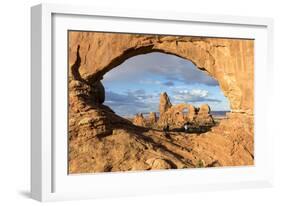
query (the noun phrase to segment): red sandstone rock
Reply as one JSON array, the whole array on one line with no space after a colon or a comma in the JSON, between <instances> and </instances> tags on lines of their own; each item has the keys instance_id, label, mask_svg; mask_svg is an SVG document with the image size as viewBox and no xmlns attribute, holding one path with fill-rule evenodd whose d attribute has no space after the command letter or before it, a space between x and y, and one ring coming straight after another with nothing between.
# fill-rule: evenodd
<instances>
[{"instance_id":1,"label":"red sandstone rock","mask_svg":"<svg viewBox=\"0 0 281 206\"><path fill-rule=\"evenodd\" d=\"M250 114L253 114L254 92L248 92L253 91L254 85L254 40L237 39L215 38L194 37L153 35L120 34L116 33L86 32L77 32L73 31L69 33L69 70L75 65L75 71L79 71L79 76L85 80L97 81L102 79L103 75L129 58L140 54L144 54L156 51L166 53L173 54L192 61L197 67L211 76L217 79L224 94L230 100L231 111L238 111Z\"/></svg>"},{"instance_id":2,"label":"red sandstone rock","mask_svg":"<svg viewBox=\"0 0 281 206\"><path fill-rule=\"evenodd\" d=\"M200 106L198 114L196 117L196 123L200 125L207 126L213 126L215 123L213 118L211 114L210 115L211 110L208 104L204 104Z\"/></svg>"},{"instance_id":3,"label":"red sandstone rock","mask_svg":"<svg viewBox=\"0 0 281 206\"><path fill-rule=\"evenodd\" d=\"M253 65L254 40L186 37L142 35L84 32L69 32L69 39L69 147L69 173L80 173L160 169L197 167L199 161L204 162L203 166L209 167L214 166L238 166L254 164L254 136L253 95L253 81L254 72ZM219 81L221 89L230 101L232 112L209 132L201 134L187 134L179 132L170 132L170 140L167 140L161 131L136 127L129 121L117 115L108 107L102 104L104 100L104 89L100 81L103 75L130 57L140 54L147 53L157 51L176 55L194 62L196 66ZM168 122L177 126L186 121L193 121L198 118L209 116L210 111L206 106L202 106L197 114L195 107L188 105L177 105L173 106L167 97L163 97L163 103L161 109L162 114L159 120L159 124ZM189 112L186 116L182 111L183 108L188 108ZM142 116L141 122L143 126L144 119Z\"/></svg>"},{"instance_id":4,"label":"red sandstone rock","mask_svg":"<svg viewBox=\"0 0 281 206\"><path fill-rule=\"evenodd\" d=\"M138 114L134 117L133 124L137 126L145 127L146 125L146 123L142 113L141 113L139 114Z\"/></svg>"},{"instance_id":5,"label":"red sandstone rock","mask_svg":"<svg viewBox=\"0 0 281 206\"><path fill-rule=\"evenodd\" d=\"M150 127L153 127L157 122L157 117L155 112L150 112L149 115L149 121L148 119Z\"/></svg>"},{"instance_id":6,"label":"red sandstone rock","mask_svg":"<svg viewBox=\"0 0 281 206\"><path fill-rule=\"evenodd\" d=\"M160 116L168 110L168 109L172 107L172 105L168 96L166 92L162 93L161 92L160 99L159 107L160 117L162 117Z\"/></svg>"}]
</instances>

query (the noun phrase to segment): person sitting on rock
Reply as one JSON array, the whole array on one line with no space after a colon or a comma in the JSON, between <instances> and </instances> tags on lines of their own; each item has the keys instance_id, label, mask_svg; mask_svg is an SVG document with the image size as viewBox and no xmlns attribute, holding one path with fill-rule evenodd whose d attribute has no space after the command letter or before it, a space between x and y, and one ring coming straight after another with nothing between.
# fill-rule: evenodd
<instances>
[{"instance_id":1,"label":"person sitting on rock","mask_svg":"<svg viewBox=\"0 0 281 206\"><path fill-rule=\"evenodd\" d=\"M164 128L163 126L163 131L165 132L169 132L169 124L165 124Z\"/></svg>"},{"instance_id":2,"label":"person sitting on rock","mask_svg":"<svg viewBox=\"0 0 281 206\"><path fill-rule=\"evenodd\" d=\"M188 132L188 127L189 123L188 122L184 124L184 128L185 132Z\"/></svg>"},{"instance_id":3,"label":"person sitting on rock","mask_svg":"<svg viewBox=\"0 0 281 206\"><path fill-rule=\"evenodd\" d=\"M163 128L164 136L167 138L171 138L169 132L169 124L166 124Z\"/></svg>"},{"instance_id":4,"label":"person sitting on rock","mask_svg":"<svg viewBox=\"0 0 281 206\"><path fill-rule=\"evenodd\" d=\"M165 130L164 134L166 138L170 139L171 137L169 133L169 124L167 124Z\"/></svg>"},{"instance_id":5,"label":"person sitting on rock","mask_svg":"<svg viewBox=\"0 0 281 206\"><path fill-rule=\"evenodd\" d=\"M166 129L167 132L169 132L169 124L167 124Z\"/></svg>"}]
</instances>

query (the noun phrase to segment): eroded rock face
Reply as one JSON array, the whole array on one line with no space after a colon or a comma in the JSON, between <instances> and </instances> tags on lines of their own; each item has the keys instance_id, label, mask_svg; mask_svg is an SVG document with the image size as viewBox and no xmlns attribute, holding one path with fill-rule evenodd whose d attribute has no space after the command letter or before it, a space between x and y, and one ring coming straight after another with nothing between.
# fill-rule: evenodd
<instances>
[{"instance_id":1,"label":"eroded rock face","mask_svg":"<svg viewBox=\"0 0 281 206\"><path fill-rule=\"evenodd\" d=\"M198 114L196 117L196 122L200 125L212 126L215 123L213 118L211 114L210 115L211 110L208 104L204 104L200 106Z\"/></svg>"},{"instance_id":2,"label":"eroded rock face","mask_svg":"<svg viewBox=\"0 0 281 206\"><path fill-rule=\"evenodd\" d=\"M175 36L147 35L139 35L111 33L77 32L69 32L69 60L70 70L73 65L76 65L75 69L79 72L80 77L85 80L90 79L94 81L101 80L103 75L129 58L135 55L149 53L155 51L172 54L192 61L200 69L218 80L222 90L229 100L232 111L250 114L253 114L253 97L254 93L248 91L253 91L254 63L254 40L249 40L214 38L207 38Z\"/></svg>"},{"instance_id":3,"label":"eroded rock face","mask_svg":"<svg viewBox=\"0 0 281 206\"><path fill-rule=\"evenodd\" d=\"M187 105L188 114L187 115L187 120L190 122L194 122L196 118L197 114L197 110L196 109L193 105L189 104L190 105Z\"/></svg>"},{"instance_id":4,"label":"eroded rock face","mask_svg":"<svg viewBox=\"0 0 281 206\"><path fill-rule=\"evenodd\" d=\"M133 124L137 126L145 127L146 125L145 118L144 118L142 113L138 114L137 113L133 120Z\"/></svg>"},{"instance_id":5,"label":"eroded rock face","mask_svg":"<svg viewBox=\"0 0 281 206\"><path fill-rule=\"evenodd\" d=\"M172 106L166 111L160 115L158 122L158 127L162 128L168 125L169 125L170 128L181 128L187 120L187 114L184 114L183 111L186 108L188 108L188 104L177 104L179 105L174 105Z\"/></svg>"},{"instance_id":6,"label":"eroded rock face","mask_svg":"<svg viewBox=\"0 0 281 206\"><path fill-rule=\"evenodd\" d=\"M76 100L76 99L81 102L80 103L90 105L101 105L105 100L105 90L101 82L99 81L92 83L87 83L82 81L82 82L78 80L70 80L69 85L70 101L71 101L73 97ZM79 103L77 101L72 101L77 103Z\"/></svg>"},{"instance_id":7,"label":"eroded rock face","mask_svg":"<svg viewBox=\"0 0 281 206\"><path fill-rule=\"evenodd\" d=\"M211 110L209 105L208 104L204 104L200 106L198 114L201 115L203 115L210 114Z\"/></svg>"},{"instance_id":8,"label":"eroded rock face","mask_svg":"<svg viewBox=\"0 0 281 206\"><path fill-rule=\"evenodd\" d=\"M157 117L156 112L150 112L149 115L149 119L148 119L150 127L151 126L152 126L156 124L157 122Z\"/></svg>"},{"instance_id":9,"label":"eroded rock face","mask_svg":"<svg viewBox=\"0 0 281 206\"><path fill-rule=\"evenodd\" d=\"M166 160L164 159L154 158L150 158L152 159L149 159L145 162L151 167L149 168L153 170L162 169L172 169L172 165Z\"/></svg>"},{"instance_id":10,"label":"eroded rock face","mask_svg":"<svg viewBox=\"0 0 281 206\"><path fill-rule=\"evenodd\" d=\"M182 128L185 123L189 123L194 125L203 126L213 126L215 123L211 114L210 115L211 110L208 104L204 104L199 107L201 108L197 108L190 104L185 104L185 103L174 105L172 105L169 100L169 108L165 110L162 110L162 113L160 113L160 116L158 121L157 124L159 128L165 128L168 124L170 128ZM161 108L161 102L163 105L163 99L169 99L168 94L164 93L166 95L161 95L160 98L160 109L164 107L162 106ZM164 96L165 98L162 97Z\"/></svg>"},{"instance_id":11,"label":"eroded rock face","mask_svg":"<svg viewBox=\"0 0 281 206\"><path fill-rule=\"evenodd\" d=\"M149 130L145 132L139 128L130 127L128 122L126 123L113 113L104 110L107 117L111 122L112 133L99 138L92 134L91 117L96 116L95 111L90 111L77 118L72 117L70 123L72 124L70 134L71 137L69 145L69 171L71 174L79 173L106 172L140 170L163 169L204 167L225 166L230 166L253 165L254 161L254 142L253 136L254 126L252 125L253 117L243 114L230 114L231 122L227 119L222 120L219 126L213 127L211 132L204 133L200 135L194 134L189 134L187 138L185 133L171 133L171 137L172 141L167 141L162 132L157 130ZM77 126L80 121L81 126ZM199 163L204 163L201 167ZM120 121L117 125L117 120Z\"/></svg>"},{"instance_id":12,"label":"eroded rock face","mask_svg":"<svg viewBox=\"0 0 281 206\"><path fill-rule=\"evenodd\" d=\"M166 112L166 111L172 107L172 105L168 96L166 92L162 93L160 95L160 101L159 106L160 118L162 114Z\"/></svg>"}]
</instances>

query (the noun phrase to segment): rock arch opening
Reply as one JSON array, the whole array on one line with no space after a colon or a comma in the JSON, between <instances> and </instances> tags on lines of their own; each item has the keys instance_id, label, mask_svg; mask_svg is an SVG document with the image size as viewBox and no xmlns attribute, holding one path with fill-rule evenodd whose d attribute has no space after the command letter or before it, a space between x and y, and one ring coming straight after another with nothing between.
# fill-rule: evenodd
<instances>
[{"instance_id":1,"label":"rock arch opening","mask_svg":"<svg viewBox=\"0 0 281 206\"><path fill-rule=\"evenodd\" d=\"M214 121L211 116L210 110L219 113L223 116L230 111L229 103L220 88L218 81L213 78L206 72L199 69L190 61L174 55L154 51L152 52L135 56L125 60L119 65L104 75L101 81L105 88L105 100L104 104L108 106L112 109L119 115L131 120L135 124L139 126L154 127L152 126L164 127L166 123L173 127L183 127L185 122L195 122L206 125L212 125ZM207 104L209 108L205 115L200 118L197 114L200 108L203 104ZM192 110L188 107L194 107ZM153 121L154 115L156 120ZM162 96L163 92L166 95Z\"/></svg>"}]
</instances>

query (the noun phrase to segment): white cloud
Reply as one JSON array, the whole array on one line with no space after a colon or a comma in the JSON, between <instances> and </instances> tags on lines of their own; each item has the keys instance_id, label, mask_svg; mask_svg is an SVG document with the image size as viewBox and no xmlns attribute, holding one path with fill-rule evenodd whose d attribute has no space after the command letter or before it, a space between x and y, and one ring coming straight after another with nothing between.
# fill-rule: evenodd
<instances>
[{"instance_id":1,"label":"white cloud","mask_svg":"<svg viewBox=\"0 0 281 206\"><path fill-rule=\"evenodd\" d=\"M208 92L207 90L197 89L188 90L184 89L186 90L174 90L175 95L176 94L185 95L195 96L202 97L206 97L208 96Z\"/></svg>"},{"instance_id":2,"label":"white cloud","mask_svg":"<svg viewBox=\"0 0 281 206\"><path fill-rule=\"evenodd\" d=\"M207 97L208 95L208 91L207 90L195 89L193 90L191 90L190 93L191 95L196 96L203 97Z\"/></svg>"},{"instance_id":3,"label":"white cloud","mask_svg":"<svg viewBox=\"0 0 281 206\"><path fill-rule=\"evenodd\" d=\"M174 95L171 97L178 102L208 102L206 101L213 102L220 102L220 100L210 98L209 96L209 92L207 90L197 89L194 89L190 90L174 90L173 93Z\"/></svg>"}]
</instances>

